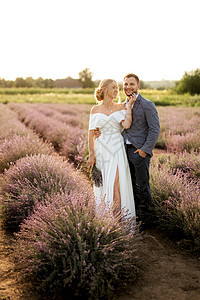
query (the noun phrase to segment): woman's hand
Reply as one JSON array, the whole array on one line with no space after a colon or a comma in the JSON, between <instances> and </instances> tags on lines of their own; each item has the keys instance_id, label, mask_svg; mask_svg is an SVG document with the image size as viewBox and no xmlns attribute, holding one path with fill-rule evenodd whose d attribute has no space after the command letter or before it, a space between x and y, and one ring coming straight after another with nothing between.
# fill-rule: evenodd
<instances>
[{"instance_id":1,"label":"woman's hand","mask_svg":"<svg viewBox=\"0 0 200 300\"><path fill-rule=\"evenodd\" d=\"M130 98L127 104L128 106L129 104L131 108L134 103L135 103L136 99L136 94L134 93Z\"/></svg>"},{"instance_id":2,"label":"woman's hand","mask_svg":"<svg viewBox=\"0 0 200 300\"><path fill-rule=\"evenodd\" d=\"M87 163L90 169L92 169L95 163L96 163L96 159L94 155L90 155L88 160Z\"/></svg>"},{"instance_id":3,"label":"woman's hand","mask_svg":"<svg viewBox=\"0 0 200 300\"><path fill-rule=\"evenodd\" d=\"M94 135L97 139L101 134L101 132L98 127L94 130Z\"/></svg>"}]
</instances>

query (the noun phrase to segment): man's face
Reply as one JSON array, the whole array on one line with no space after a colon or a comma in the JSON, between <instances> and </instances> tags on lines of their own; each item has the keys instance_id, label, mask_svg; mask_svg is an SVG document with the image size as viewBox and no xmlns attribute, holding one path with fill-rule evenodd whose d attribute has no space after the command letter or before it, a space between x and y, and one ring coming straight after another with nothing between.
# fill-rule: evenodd
<instances>
[{"instance_id":1,"label":"man's face","mask_svg":"<svg viewBox=\"0 0 200 300\"><path fill-rule=\"evenodd\" d=\"M131 78L125 78L123 81L123 89L127 97L131 96L134 92L135 93L137 94L138 90L140 87L140 85L134 77L129 77Z\"/></svg>"}]
</instances>

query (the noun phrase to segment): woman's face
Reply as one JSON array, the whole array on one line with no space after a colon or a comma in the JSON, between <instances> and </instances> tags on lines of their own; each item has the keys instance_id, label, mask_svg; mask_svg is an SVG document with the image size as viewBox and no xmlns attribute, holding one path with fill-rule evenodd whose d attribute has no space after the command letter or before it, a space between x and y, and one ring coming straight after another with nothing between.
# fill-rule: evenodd
<instances>
[{"instance_id":1,"label":"woman's face","mask_svg":"<svg viewBox=\"0 0 200 300\"><path fill-rule=\"evenodd\" d=\"M117 98L119 92L117 83L114 81L111 83L110 83L107 89L107 95L109 98L116 99L116 96Z\"/></svg>"}]
</instances>

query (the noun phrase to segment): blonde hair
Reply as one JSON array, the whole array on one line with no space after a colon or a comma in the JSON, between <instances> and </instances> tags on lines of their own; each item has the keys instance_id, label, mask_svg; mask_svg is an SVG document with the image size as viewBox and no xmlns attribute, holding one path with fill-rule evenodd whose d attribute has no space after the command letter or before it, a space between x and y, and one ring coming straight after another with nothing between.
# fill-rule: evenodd
<instances>
[{"instance_id":1,"label":"blonde hair","mask_svg":"<svg viewBox=\"0 0 200 300\"><path fill-rule=\"evenodd\" d=\"M97 101L98 102L103 101L105 96L105 91L111 83L116 82L114 79L105 79L101 81L98 88L96 89L95 90L95 97Z\"/></svg>"}]
</instances>

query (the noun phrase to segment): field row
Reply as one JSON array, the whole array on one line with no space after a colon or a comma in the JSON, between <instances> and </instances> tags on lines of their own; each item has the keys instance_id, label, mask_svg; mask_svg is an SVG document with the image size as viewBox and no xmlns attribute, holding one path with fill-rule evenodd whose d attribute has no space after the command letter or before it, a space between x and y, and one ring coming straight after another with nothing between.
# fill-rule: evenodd
<instances>
[{"instance_id":1,"label":"field row","mask_svg":"<svg viewBox=\"0 0 200 300\"><path fill-rule=\"evenodd\" d=\"M156 147L163 149L165 149L169 152L180 153L184 151L190 152L193 150L199 152L200 146L200 108L195 108L189 107L191 108L181 107L158 107L158 111L160 122L161 130L159 138Z\"/></svg>"},{"instance_id":2,"label":"field row","mask_svg":"<svg viewBox=\"0 0 200 300\"><path fill-rule=\"evenodd\" d=\"M62 143L67 139L69 133L65 124L72 126L77 129L77 136L85 138L86 132L88 128L90 105L84 104L68 105L70 104L46 104L40 103L34 104L22 103L24 104L10 103L8 107L18 113L19 119L32 129L58 147ZM200 108L172 107L158 107L159 119L160 119L161 131L156 147L158 148L165 149L169 152L176 152L176 153L185 151L190 152L193 150L198 152L200 147ZM78 128L82 129L82 135ZM75 141L73 145L77 145Z\"/></svg>"}]
</instances>

